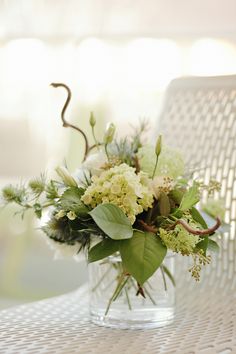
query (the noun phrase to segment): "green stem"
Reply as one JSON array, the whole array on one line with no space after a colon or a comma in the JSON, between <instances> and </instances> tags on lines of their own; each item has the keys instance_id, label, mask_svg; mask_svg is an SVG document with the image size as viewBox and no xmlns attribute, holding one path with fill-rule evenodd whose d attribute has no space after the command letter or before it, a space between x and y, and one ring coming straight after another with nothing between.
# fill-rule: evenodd
<instances>
[{"instance_id":1,"label":"green stem","mask_svg":"<svg viewBox=\"0 0 236 354\"><path fill-rule=\"evenodd\" d=\"M154 305L157 305L155 301L152 297L150 293L149 292L146 287L143 286L143 288L146 294Z\"/></svg>"},{"instance_id":2,"label":"green stem","mask_svg":"<svg viewBox=\"0 0 236 354\"><path fill-rule=\"evenodd\" d=\"M151 222L152 216L152 211L154 210L150 208L147 213L146 222L148 224L152 223Z\"/></svg>"},{"instance_id":3,"label":"green stem","mask_svg":"<svg viewBox=\"0 0 236 354\"><path fill-rule=\"evenodd\" d=\"M42 208L46 208L52 205L54 205L54 202L49 202L44 204L43 203Z\"/></svg>"},{"instance_id":4,"label":"green stem","mask_svg":"<svg viewBox=\"0 0 236 354\"><path fill-rule=\"evenodd\" d=\"M122 282L118 290L113 299L114 302L119 296L122 290L126 284L128 280L129 276L127 276L127 277L123 282L123 284Z\"/></svg>"},{"instance_id":5,"label":"green stem","mask_svg":"<svg viewBox=\"0 0 236 354\"><path fill-rule=\"evenodd\" d=\"M116 299L123 287L122 284L124 280L125 275L123 274L121 274L120 278L114 292L111 297L109 301L105 312L105 317L108 314L110 307L113 301Z\"/></svg>"},{"instance_id":6,"label":"green stem","mask_svg":"<svg viewBox=\"0 0 236 354\"><path fill-rule=\"evenodd\" d=\"M93 125L92 129L92 133L95 143L97 149L99 149L99 144L97 139L96 139L94 127Z\"/></svg>"},{"instance_id":7,"label":"green stem","mask_svg":"<svg viewBox=\"0 0 236 354\"><path fill-rule=\"evenodd\" d=\"M96 285L92 288L92 292L94 292L99 286L104 279L110 271L112 268L112 266L110 266L102 276Z\"/></svg>"},{"instance_id":8,"label":"green stem","mask_svg":"<svg viewBox=\"0 0 236 354\"><path fill-rule=\"evenodd\" d=\"M157 166L158 162L158 156L156 156L156 161L155 166L153 171L152 180L154 178Z\"/></svg>"},{"instance_id":9,"label":"green stem","mask_svg":"<svg viewBox=\"0 0 236 354\"><path fill-rule=\"evenodd\" d=\"M164 271L162 266L160 266L160 270L162 275L164 286L165 291L167 291L167 285L165 276Z\"/></svg>"},{"instance_id":10,"label":"green stem","mask_svg":"<svg viewBox=\"0 0 236 354\"><path fill-rule=\"evenodd\" d=\"M129 296L126 286L125 288L125 292L127 300L129 310L130 310L131 312L132 308Z\"/></svg>"},{"instance_id":11,"label":"green stem","mask_svg":"<svg viewBox=\"0 0 236 354\"><path fill-rule=\"evenodd\" d=\"M109 163L110 158L109 160L109 157L108 150L107 149L107 145L109 144L105 144L105 152Z\"/></svg>"}]
</instances>

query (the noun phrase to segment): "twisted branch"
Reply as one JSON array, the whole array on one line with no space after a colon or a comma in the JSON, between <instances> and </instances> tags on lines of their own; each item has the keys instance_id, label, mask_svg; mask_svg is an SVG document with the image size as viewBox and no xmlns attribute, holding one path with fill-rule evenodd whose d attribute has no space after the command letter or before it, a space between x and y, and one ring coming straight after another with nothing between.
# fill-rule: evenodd
<instances>
[{"instance_id":1,"label":"twisted branch","mask_svg":"<svg viewBox=\"0 0 236 354\"><path fill-rule=\"evenodd\" d=\"M220 227L221 223L220 219L217 216L216 221L216 223L213 227L201 230L192 228L188 223L181 219L178 220L167 229L171 230L174 229L176 225L180 224L182 227L190 233L194 235L201 236L205 236L209 235L213 233ZM157 233L158 229L153 226L147 224L142 220L138 220L138 221L145 231L151 232L153 233Z\"/></svg>"},{"instance_id":2,"label":"twisted branch","mask_svg":"<svg viewBox=\"0 0 236 354\"><path fill-rule=\"evenodd\" d=\"M65 117L65 113L68 106L71 100L71 92L70 88L66 85L62 83L52 83L51 86L55 87L53 88L61 87L65 88L65 89L67 92L67 98L65 103L62 109L61 114L61 119L63 123L63 127L69 127L79 132L83 136L85 143L85 151L83 161L85 160L90 150L87 137L83 130L82 130L78 127L66 121Z\"/></svg>"},{"instance_id":3,"label":"twisted branch","mask_svg":"<svg viewBox=\"0 0 236 354\"><path fill-rule=\"evenodd\" d=\"M175 222L170 228L170 229L174 229L177 224L179 224L183 226L188 232L194 235L201 236L205 236L209 235L213 233L220 227L221 223L220 219L217 216L216 220L216 224L213 227L202 230L196 229L194 229L190 226L184 220L180 219Z\"/></svg>"}]
</instances>

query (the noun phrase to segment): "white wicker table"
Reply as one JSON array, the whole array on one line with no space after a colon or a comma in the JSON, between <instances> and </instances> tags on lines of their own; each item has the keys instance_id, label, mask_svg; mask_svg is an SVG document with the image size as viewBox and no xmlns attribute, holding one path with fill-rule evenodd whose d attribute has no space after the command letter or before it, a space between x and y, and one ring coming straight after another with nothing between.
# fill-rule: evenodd
<instances>
[{"instance_id":1,"label":"white wicker table","mask_svg":"<svg viewBox=\"0 0 236 354\"><path fill-rule=\"evenodd\" d=\"M78 291L58 297L15 307L0 312L0 354L40 353L62 354L78 353L82 354L93 353L106 353L143 354L170 353L190 354L194 353L211 354L216 353L225 354L236 353L236 307L225 315L228 309L232 309L232 304L228 304L230 298L232 302L232 294L226 295L225 289L221 289L224 295L218 290L212 300L212 306L209 306L208 291L202 292L196 288L192 290L195 295L188 296L188 288L185 293L184 288L178 290L176 319L173 324L163 328L146 330L121 330L99 327L90 323L88 311L88 293L86 287L82 287ZM216 302L218 313L214 313Z\"/></svg>"}]
</instances>

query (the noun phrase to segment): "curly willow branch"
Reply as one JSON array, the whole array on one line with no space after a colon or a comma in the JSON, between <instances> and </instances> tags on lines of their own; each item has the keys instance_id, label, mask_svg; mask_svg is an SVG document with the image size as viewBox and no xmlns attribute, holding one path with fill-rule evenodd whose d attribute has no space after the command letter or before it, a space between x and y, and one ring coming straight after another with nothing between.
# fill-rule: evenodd
<instances>
[{"instance_id":1,"label":"curly willow branch","mask_svg":"<svg viewBox=\"0 0 236 354\"><path fill-rule=\"evenodd\" d=\"M52 83L51 86L53 86L55 88L59 87L63 87L67 92L67 98L65 103L62 109L61 114L61 118L63 123L63 127L69 127L76 130L77 131L83 136L85 143L85 151L83 161L85 160L88 154L90 148L89 147L88 140L86 135L83 130L82 130L78 127L66 121L65 117L65 113L68 106L71 100L71 92L70 88L66 85L62 83Z\"/></svg>"},{"instance_id":2,"label":"curly willow branch","mask_svg":"<svg viewBox=\"0 0 236 354\"><path fill-rule=\"evenodd\" d=\"M209 235L213 233L220 227L221 223L220 219L217 216L216 220L216 224L213 227L202 230L196 229L194 229L190 226L184 220L180 219L175 222L170 228L170 229L174 229L177 224L179 224L185 228L188 232L194 235L201 236L205 236Z\"/></svg>"},{"instance_id":3,"label":"curly willow branch","mask_svg":"<svg viewBox=\"0 0 236 354\"><path fill-rule=\"evenodd\" d=\"M205 236L209 235L213 233L220 227L221 223L220 219L217 216L216 220L216 224L213 227L202 230L192 228L192 227L183 220L181 219L177 220L174 224L169 227L169 230L174 229L177 224L179 224L190 233L194 235L201 236ZM138 220L139 222L142 226L144 230L155 233L159 230L158 229L152 226L147 224L142 220Z\"/></svg>"}]
</instances>

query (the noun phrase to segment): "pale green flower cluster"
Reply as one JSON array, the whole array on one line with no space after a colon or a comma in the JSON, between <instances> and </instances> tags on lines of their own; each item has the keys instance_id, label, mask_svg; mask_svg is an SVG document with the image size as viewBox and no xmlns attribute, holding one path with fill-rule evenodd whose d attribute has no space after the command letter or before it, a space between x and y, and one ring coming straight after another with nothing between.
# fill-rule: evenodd
<instances>
[{"instance_id":1,"label":"pale green flower cluster","mask_svg":"<svg viewBox=\"0 0 236 354\"><path fill-rule=\"evenodd\" d=\"M160 236L162 240L167 247L169 249L170 249L175 252L180 253L183 255L188 255L192 254L196 246L199 241L199 236L194 235L190 233L186 230L180 225L177 225L174 230L167 230L160 228Z\"/></svg>"},{"instance_id":2,"label":"pale green flower cluster","mask_svg":"<svg viewBox=\"0 0 236 354\"><path fill-rule=\"evenodd\" d=\"M206 212L208 214L213 217L218 217L222 220L224 219L225 215L225 204L223 200L216 200L209 198L206 203L202 205L202 210Z\"/></svg>"},{"instance_id":3,"label":"pale green flower cluster","mask_svg":"<svg viewBox=\"0 0 236 354\"><path fill-rule=\"evenodd\" d=\"M149 190L147 183L147 179L143 173L137 174L135 173L135 169L124 163L114 167L106 171L102 172L100 176L92 176L92 184L87 189L81 199L85 204L95 208L97 205L107 203L112 203L121 208L130 220L133 225L136 215L141 213L151 207L153 202L153 196L151 190Z\"/></svg>"},{"instance_id":4,"label":"pale green flower cluster","mask_svg":"<svg viewBox=\"0 0 236 354\"><path fill-rule=\"evenodd\" d=\"M160 154L158 160L157 168L154 176L168 176L174 179L184 174L184 161L181 154L178 150L164 146L163 147ZM139 149L138 154L139 161L141 169L145 172L151 177L152 177L155 166L156 160L156 155L154 147L149 145L145 145Z\"/></svg>"}]
</instances>

